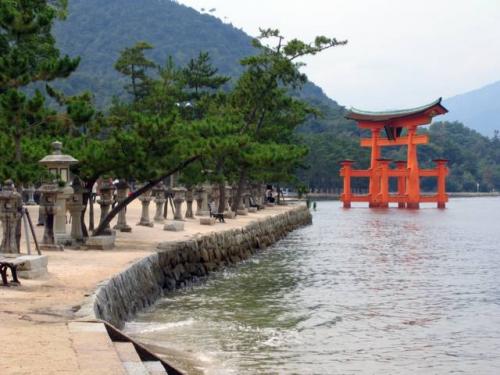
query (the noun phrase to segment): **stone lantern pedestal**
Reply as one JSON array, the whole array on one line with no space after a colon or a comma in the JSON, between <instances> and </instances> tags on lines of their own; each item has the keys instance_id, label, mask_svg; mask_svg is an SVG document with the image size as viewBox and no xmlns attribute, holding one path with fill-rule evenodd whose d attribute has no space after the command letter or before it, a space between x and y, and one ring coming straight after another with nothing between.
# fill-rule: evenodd
<instances>
[{"instance_id":1,"label":"stone lantern pedestal","mask_svg":"<svg viewBox=\"0 0 500 375\"><path fill-rule=\"evenodd\" d=\"M185 200L187 189L180 187L175 187L171 189L171 190L174 195L173 199L174 207L174 217L173 221L169 221L165 224L164 229L166 231L184 231L184 220L182 212L182 205Z\"/></svg>"},{"instance_id":2,"label":"stone lantern pedestal","mask_svg":"<svg viewBox=\"0 0 500 375\"><path fill-rule=\"evenodd\" d=\"M35 202L34 197L35 189L33 185L30 185L28 188L24 189L26 193L28 198L26 203L24 204L29 206L32 205L36 205L36 200Z\"/></svg>"},{"instance_id":3,"label":"stone lantern pedestal","mask_svg":"<svg viewBox=\"0 0 500 375\"><path fill-rule=\"evenodd\" d=\"M177 187L172 189L174 196L173 200L175 209L174 221L183 221L184 219L182 211L182 204L184 203L187 190L183 187Z\"/></svg>"},{"instance_id":4,"label":"stone lantern pedestal","mask_svg":"<svg viewBox=\"0 0 500 375\"><path fill-rule=\"evenodd\" d=\"M139 226L153 227L154 225L151 221L150 219L149 208L150 203L153 199L151 190L149 190L144 193L138 198L141 201L142 207L140 222L136 224Z\"/></svg>"},{"instance_id":5,"label":"stone lantern pedestal","mask_svg":"<svg viewBox=\"0 0 500 375\"><path fill-rule=\"evenodd\" d=\"M56 243L54 235L54 219L57 210L56 201L59 190L57 184L51 183L46 183L41 186L39 190L41 194L40 201L41 213L45 218L44 232L42 242L40 248L43 250L63 250L63 247Z\"/></svg>"},{"instance_id":6,"label":"stone lantern pedestal","mask_svg":"<svg viewBox=\"0 0 500 375\"><path fill-rule=\"evenodd\" d=\"M71 245L72 241L71 236L66 230L67 216L67 201L71 199L74 192L72 187L69 186L59 187L55 203L56 209L54 220L54 236L56 244L65 245Z\"/></svg>"},{"instance_id":7,"label":"stone lantern pedestal","mask_svg":"<svg viewBox=\"0 0 500 375\"><path fill-rule=\"evenodd\" d=\"M16 191L12 181L8 180L5 184L4 190L0 192L0 219L2 223L3 232L2 241L0 247L0 253L13 254L20 254L20 229L22 213L22 196Z\"/></svg>"},{"instance_id":8,"label":"stone lantern pedestal","mask_svg":"<svg viewBox=\"0 0 500 375\"><path fill-rule=\"evenodd\" d=\"M112 228L121 232L126 232L128 233L132 231L132 228L127 224L126 219L126 212L127 210L125 206L118 214L117 224ZM127 197L129 189L129 187L126 181L121 179L116 186L117 190L117 203L119 204L124 201Z\"/></svg>"},{"instance_id":9,"label":"stone lantern pedestal","mask_svg":"<svg viewBox=\"0 0 500 375\"><path fill-rule=\"evenodd\" d=\"M209 217L210 213L208 205L208 198L209 190L208 186L201 186L197 191L197 202L198 206L197 209L196 216Z\"/></svg>"},{"instance_id":10,"label":"stone lantern pedestal","mask_svg":"<svg viewBox=\"0 0 500 375\"><path fill-rule=\"evenodd\" d=\"M162 181L160 183L155 186L152 190L152 193L154 197L154 201L156 206L156 209L154 218L154 222L160 223L164 223L165 220L163 216L163 207L166 202L166 195L165 197L166 188Z\"/></svg>"},{"instance_id":11,"label":"stone lantern pedestal","mask_svg":"<svg viewBox=\"0 0 500 375\"><path fill-rule=\"evenodd\" d=\"M80 245L84 243L84 237L82 227L82 212L84 211L83 198L83 187L80 180L77 176L73 181L72 185L74 192L71 198L67 202L67 206L69 211L71 215L71 234L72 246L76 246Z\"/></svg>"},{"instance_id":12,"label":"stone lantern pedestal","mask_svg":"<svg viewBox=\"0 0 500 375\"><path fill-rule=\"evenodd\" d=\"M194 218L193 208L194 196L193 191L192 189L188 189L186 192L186 203L187 207L186 211L185 218Z\"/></svg>"}]
</instances>

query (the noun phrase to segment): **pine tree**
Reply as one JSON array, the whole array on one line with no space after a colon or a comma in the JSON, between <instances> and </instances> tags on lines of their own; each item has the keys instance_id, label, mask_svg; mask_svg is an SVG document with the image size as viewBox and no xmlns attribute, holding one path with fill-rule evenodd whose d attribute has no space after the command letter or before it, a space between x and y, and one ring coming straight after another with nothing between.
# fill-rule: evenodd
<instances>
[{"instance_id":1,"label":"pine tree","mask_svg":"<svg viewBox=\"0 0 500 375\"><path fill-rule=\"evenodd\" d=\"M35 89L34 94L28 95L26 89L31 84L42 81L51 81L58 78L66 78L76 69L79 63L79 58L73 59L67 56L61 56L51 32L52 27L56 19L64 16L67 1L21 0L0 1L0 126L9 143L9 147L13 152L6 161L16 166L10 171L18 176L11 176L19 182L23 173L23 139L37 128L47 123L48 119L53 113L45 108L43 94Z\"/></svg>"},{"instance_id":2,"label":"pine tree","mask_svg":"<svg viewBox=\"0 0 500 375\"><path fill-rule=\"evenodd\" d=\"M135 102L147 96L151 86L151 80L147 74L148 70L156 67L156 64L146 58L145 53L147 50L151 50L153 46L145 42L138 42L133 46L125 49L121 52L120 56L115 65L115 69L124 75L129 77L131 82L125 86L127 92L133 96Z\"/></svg>"}]
</instances>

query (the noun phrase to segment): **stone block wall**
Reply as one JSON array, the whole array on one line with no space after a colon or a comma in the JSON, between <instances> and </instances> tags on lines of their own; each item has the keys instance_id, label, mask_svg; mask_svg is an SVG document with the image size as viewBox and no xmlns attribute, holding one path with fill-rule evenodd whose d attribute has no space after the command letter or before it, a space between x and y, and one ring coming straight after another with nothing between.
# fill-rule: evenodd
<instances>
[{"instance_id":1,"label":"stone block wall","mask_svg":"<svg viewBox=\"0 0 500 375\"><path fill-rule=\"evenodd\" d=\"M93 297L93 313L95 318L105 320L117 327L123 326L124 322L133 318L139 311L152 305L163 295L164 291L171 291L185 286L227 265L234 264L248 258L257 251L274 243L295 229L311 223L312 219L310 212L305 206L297 206L291 210L273 217L253 222L242 228L209 234L185 241L161 243L158 247L157 252L135 263L130 267L101 285Z\"/></svg>"}]
</instances>

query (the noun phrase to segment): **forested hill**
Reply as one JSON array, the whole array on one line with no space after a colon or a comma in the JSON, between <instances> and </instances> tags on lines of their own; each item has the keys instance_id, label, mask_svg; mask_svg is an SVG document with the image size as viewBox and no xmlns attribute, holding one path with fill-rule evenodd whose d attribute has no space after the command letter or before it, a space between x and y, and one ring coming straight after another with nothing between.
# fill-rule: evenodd
<instances>
[{"instance_id":1,"label":"forested hill","mask_svg":"<svg viewBox=\"0 0 500 375\"><path fill-rule=\"evenodd\" d=\"M106 107L112 97L124 94L123 86L125 81L113 68L121 50L139 41L146 41L156 47L147 55L160 64L164 64L168 57L172 56L177 64L182 65L202 51L208 51L215 66L224 74L234 77L241 73L240 59L253 53L250 35L209 15L203 14L170 0L69 0L69 15L66 21L58 24L55 29L57 41L63 53L81 57L80 68L69 78L58 84L69 94L89 90L95 95L96 101L101 107ZM341 182L338 176L339 161L345 158L356 159L365 167L367 160L367 149L359 149L359 134L354 124L344 119L345 109L326 96L321 89L313 84L308 84L298 95L321 110L323 117L312 119L299 130L304 140L310 146L311 152L306 164L309 168L300 173L301 180L308 186L319 188L341 187ZM481 136L456 124L461 130L455 133L454 126L441 126L440 141L436 141L422 153L422 162L427 164L434 155L454 160L454 169L449 186L454 190L473 189L476 185L471 181L478 181L484 189L500 189L500 156L489 150L498 146L498 142ZM469 137L481 152L471 152L463 147L464 141L459 137ZM275 25L259 25L263 27L272 27Z\"/></svg>"},{"instance_id":2,"label":"forested hill","mask_svg":"<svg viewBox=\"0 0 500 375\"><path fill-rule=\"evenodd\" d=\"M107 104L113 95L121 95L125 79L116 72L113 67L122 49L129 47L139 41L146 41L155 47L147 55L159 64L164 64L169 56L173 57L176 64L183 65L202 51L209 52L213 62L221 73L234 77L241 72L240 59L254 53L250 37L242 31L210 15L201 14L193 9L170 0L69 0L69 16L66 21L58 24L55 29L56 38L62 51L73 56L81 56L82 60L79 69L68 79L63 82L66 91L72 93L87 89L91 89L100 105ZM308 100L341 111L340 107L325 95L319 87L309 84L305 89L303 94ZM262 25L262 27L271 27L274 25Z\"/></svg>"}]
</instances>

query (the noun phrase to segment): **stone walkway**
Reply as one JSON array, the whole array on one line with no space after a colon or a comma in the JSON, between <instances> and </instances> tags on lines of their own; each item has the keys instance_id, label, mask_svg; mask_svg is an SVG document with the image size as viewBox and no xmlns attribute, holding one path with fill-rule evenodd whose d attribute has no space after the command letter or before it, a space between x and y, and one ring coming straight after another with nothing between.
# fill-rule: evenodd
<instances>
[{"instance_id":1,"label":"stone walkway","mask_svg":"<svg viewBox=\"0 0 500 375\"><path fill-rule=\"evenodd\" d=\"M165 232L162 224L155 224L154 228L136 226L140 216L140 202L134 202L128 207L127 217L128 223L133 229L133 233L117 233L117 247L111 251L77 251L68 249L63 252L45 252L49 257L49 276L39 280L22 280L22 286L0 289L0 374L124 374L123 362L117 361L117 352L105 338L96 338L99 334L82 332L72 322L82 303L95 289L98 284L119 272L135 261L154 251L158 242L186 240L198 234L240 228L257 219L276 215L290 209L284 206L270 208L213 226L201 226L198 219L186 221L184 232ZM34 206L29 209L33 218L38 218L38 208ZM39 239L43 228L37 228ZM27 252L23 243L22 252Z\"/></svg>"}]
</instances>

